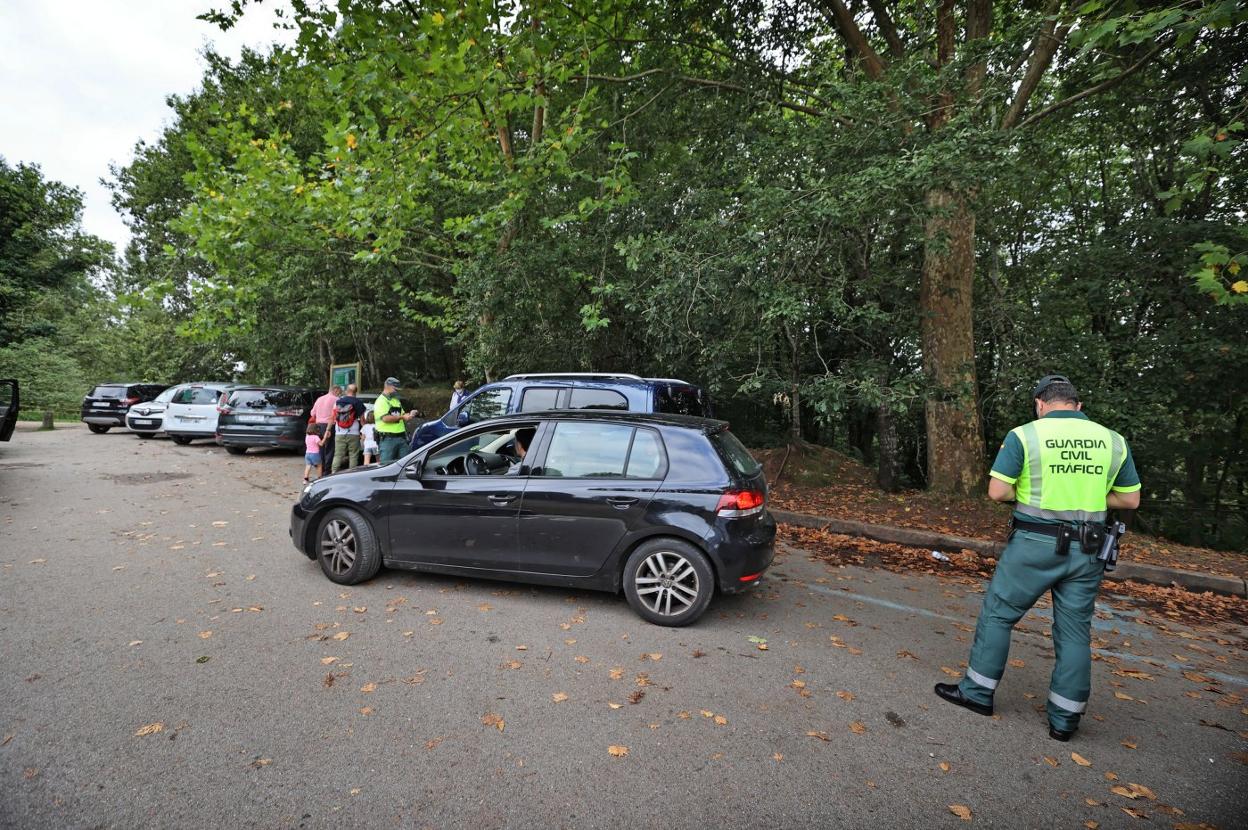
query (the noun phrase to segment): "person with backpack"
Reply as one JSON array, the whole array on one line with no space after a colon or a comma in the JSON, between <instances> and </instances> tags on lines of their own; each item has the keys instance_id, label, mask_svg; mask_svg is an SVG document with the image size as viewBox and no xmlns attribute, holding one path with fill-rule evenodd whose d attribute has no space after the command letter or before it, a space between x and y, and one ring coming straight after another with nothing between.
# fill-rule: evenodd
<instances>
[{"instance_id":1,"label":"person with backpack","mask_svg":"<svg viewBox=\"0 0 1248 830\"><path fill-rule=\"evenodd\" d=\"M366 406L357 396L357 388L355 384L348 384L345 395L338 398L335 403L333 428L334 432L335 450L332 462L331 473L336 473L345 466L349 469L359 465L360 437L362 423Z\"/></svg>"}]
</instances>

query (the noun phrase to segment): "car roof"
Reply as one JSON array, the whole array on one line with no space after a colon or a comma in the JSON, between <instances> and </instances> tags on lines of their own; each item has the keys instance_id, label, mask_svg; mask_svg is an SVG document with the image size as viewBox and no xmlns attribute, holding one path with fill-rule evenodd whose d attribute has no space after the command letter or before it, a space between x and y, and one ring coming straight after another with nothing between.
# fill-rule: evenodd
<instances>
[{"instance_id":1,"label":"car roof","mask_svg":"<svg viewBox=\"0 0 1248 830\"><path fill-rule=\"evenodd\" d=\"M319 391L316 387L291 386L287 385L267 385L241 384L232 387L232 391L289 391L312 392Z\"/></svg>"},{"instance_id":2,"label":"car roof","mask_svg":"<svg viewBox=\"0 0 1248 830\"><path fill-rule=\"evenodd\" d=\"M695 429L708 433L718 432L729 427L729 423L722 420L672 413L642 413L600 409L569 410L555 409L511 414L481 421L480 424L495 423L502 425L536 419L548 419L590 421L607 421Z\"/></svg>"},{"instance_id":3,"label":"car roof","mask_svg":"<svg viewBox=\"0 0 1248 830\"><path fill-rule=\"evenodd\" d=\"M509 383L520 382L534 384L566 385L570 387L583 386L620 386L648 388L658 384L675 384L692 387L697 385L682 380L667 378L647 378L629 374L593 373L526 373L507 376L500 382Z\"/></svg>"}]
</instances>

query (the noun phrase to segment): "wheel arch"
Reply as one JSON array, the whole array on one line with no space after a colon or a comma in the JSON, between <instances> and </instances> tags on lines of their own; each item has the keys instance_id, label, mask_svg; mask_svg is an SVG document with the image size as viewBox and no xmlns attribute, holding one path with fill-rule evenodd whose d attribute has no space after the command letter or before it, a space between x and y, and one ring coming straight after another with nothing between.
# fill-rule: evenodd
<instances>
[{"instance_id":1,"label":"wheel arch","mask_svg":"<svg viewBox=\"0 0 1248 830\"><path fill-rule=\"evenodd\" d=\"M319 504L310 512L304 528L304 549L309 558L316 562L317 557L316 544L316 537L326 514L336 508L344 508L352 510L363 518L374 534L384 563L389 554L388 538L380 530L377 518L357 503L343 498L335 498Z\"/></svg>"},{"instance_id":2,"label":"wheel arch","mask_svg":"<svg viewBox=\"0 0 1248 830\"><path fill-rule=\"evenodd\" d=\"M619 555L614 565L612 591L617 594L622 593L624 570L633 553L642 545L660 539L670 538L689 544L704 556L710 566L713 577L713 590L717 590L720 583L719 567L709 550L704 539L675 527L657 527L651 529L641 536L629 542Z\"/></svg>"}]
</instances>

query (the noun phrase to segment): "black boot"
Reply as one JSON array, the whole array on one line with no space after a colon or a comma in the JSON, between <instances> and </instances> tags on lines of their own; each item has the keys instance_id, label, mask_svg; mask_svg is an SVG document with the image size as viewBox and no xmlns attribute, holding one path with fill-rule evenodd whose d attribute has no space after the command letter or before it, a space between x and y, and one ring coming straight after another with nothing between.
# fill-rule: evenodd
<instances>
[{"instance_id":1,"label":"black boot","mask_svg":"<svg viewBox=\"0 0 1248 830\"><path fill-rule=\"evenodd\" d=\"M1060 742L1067 742L1074 735L1076 730L1072 730L1066 731L1050 726L1049 733L1049 737Z\"/></svg>"},{"instance_id":2,"label":"black boot","mask_svg":"<svg viewBox=\"0 0 1248 830\"><path fill-rule=\"evenodd\" d=\"M992 704L985 705L977 703L965 697L957 684L942 684L935 684L934 691L940 697L949 702L967 709L981 715L990 716L994 713Z\"/></svg>"}]
</instances>

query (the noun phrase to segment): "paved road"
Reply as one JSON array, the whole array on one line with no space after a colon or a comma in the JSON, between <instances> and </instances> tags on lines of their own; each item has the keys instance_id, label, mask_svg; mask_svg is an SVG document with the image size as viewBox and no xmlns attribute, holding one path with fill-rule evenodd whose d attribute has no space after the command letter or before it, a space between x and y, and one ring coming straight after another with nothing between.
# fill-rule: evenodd
<instances>
[{"instance_id":1,"label":"paved road","mask_svg":"<svg viewBox=\"0 0 1248 830\"><path fill-rule=\"evenodd\" d=\"M1244 828L1248 796L1245 628L1189 629L1175 621L1167 634L1107 605L1100 614L1092 718L1071 745L1048 740L1041 708L1052 658L1041 609L1018 637L993 720L954 709L934 699L930 687L963 662L981 588L955 579L828 565L793 549L782 552L766 583L748 597L718 598L697 627L674 631L644 624L615 596L390 572L348 591L330 583L288 543L286 513L299 485L301 458L275 453L233 458L217 448L69 429L44 434L24 429L0 449L0 788L0 827L670 827L962 827L948 805L969 807L972 825L1007 827L1173 827L1178 821ZM1110 790L1132 784L1149 791L1130 800Z\"/></svg>"}]
</instances>

